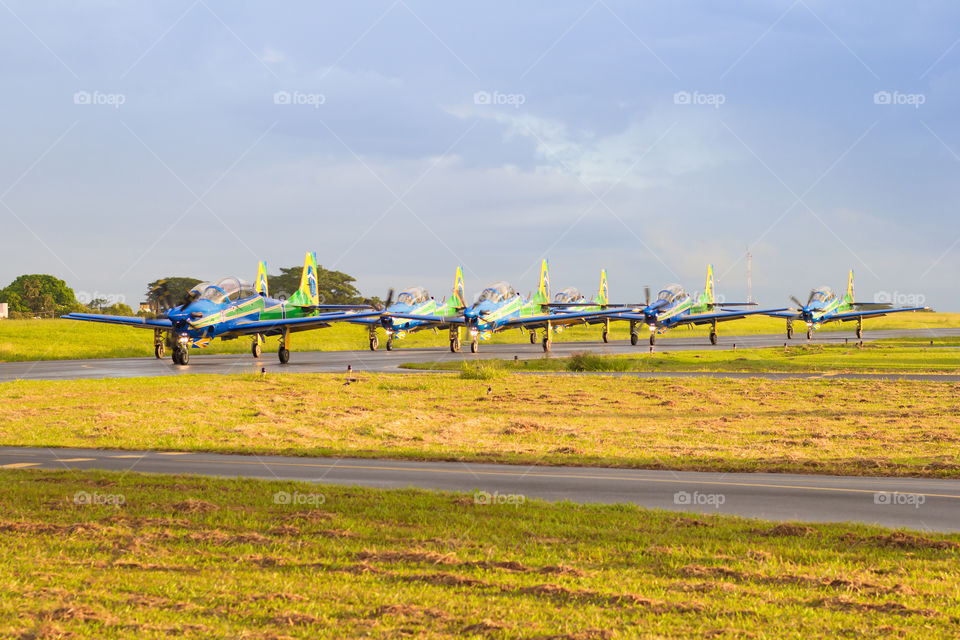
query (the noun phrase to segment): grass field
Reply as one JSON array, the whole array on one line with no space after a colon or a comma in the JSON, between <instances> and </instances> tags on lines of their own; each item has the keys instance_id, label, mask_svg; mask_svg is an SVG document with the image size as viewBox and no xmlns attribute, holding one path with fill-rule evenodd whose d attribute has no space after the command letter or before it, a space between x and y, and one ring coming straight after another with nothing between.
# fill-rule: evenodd
<instances>
[{"instance_id":1,"label":"grass field","mask_svg":"<svg viewBox=\"0 0 960 640\"><path fill-rule=\"evenodd\" d=\"M0 320L0 361L8 361L153 356L152 332L145 329L63 320ZM293 349L301 351L368 349L367 329L356 325L340 324L327 328L293 335ZM871 330L908 328L912 329L960 327L960 314L932 313L909 313L867 321L863 324L868 335ZM784 333L784 321L763 317L754 317L722 324L719 331L724 335ZM447 346L447 332L422 331L395 342L397 347ZM555 335L556 341L595 341L600 339L600 325L571 327ZM248 339L239 339L225 342L216 341L205 353L247 353L251 345ZM488 343L515 343L528 341L527 335L516 330L510 330L494 335ZM675 329L666 336L708 336L708 327ZM629 340L628 323L616 322L612 324L611 340ZM853 330L854 324L829 324L821 330ZM275 350L276 339L271 339L265 350ZM385 339L380 330L381 350Z\"/></svg>"},{"instance_id":2,"label":"grass field","mask_svg":"<svg viewBox=\"0 0 960 640\"><path fill-rule=\"evenodd\" d=\"M908 476L960 477L960 397L951 383L823 380L763 380L649 379L603 376L544 376L501 373L488 380L436 374L376 375L296 374L174 377L75 381L19 381L0 384L0 445L193 450L304 455L328 455L731 471L759 471Z\"/></svg>"},{"instance_id":3,"label":"grass field","mask_svg":"<svg viewBox=\"0 0 960 640\"><path fill-rule=\"evenodd\" d=\"M138 638L180 636L215 638L470 637L591 639L637 637L686 638L810 638L843 636L865 638L955 638L960 616L957 582L960 536L915 534L862 526L777 524L719 516L674 514L625 506L585 506L524 501L517 504L476 504L472 496L418 491L380 491L298 483L79 472L4 471L0 471L0 590L0 636L24 638Z\"/></svg>"},{"instance_id":4,"label":"grass field","mask_svg":"<svg viewBox=\"0 0 960 640\"><path fill-rule=\"evenodd\" d=\"M485 370L514 371L592 371L619 372L632 371L655 372L703 372L726 371L742 372L927 373L957 373L960 369L960 337L931 339L891 339L865 343L859 348L855 342L843 345L826 345L790 344L787 348L687 351L665 353L640 351L635 354L608 356L585 351L570 357L547 357L524 360L485 359L478 364L457 362L403 363L402 368L419 370L470 371L478 367Z\"/></svg>"}]
</instances>

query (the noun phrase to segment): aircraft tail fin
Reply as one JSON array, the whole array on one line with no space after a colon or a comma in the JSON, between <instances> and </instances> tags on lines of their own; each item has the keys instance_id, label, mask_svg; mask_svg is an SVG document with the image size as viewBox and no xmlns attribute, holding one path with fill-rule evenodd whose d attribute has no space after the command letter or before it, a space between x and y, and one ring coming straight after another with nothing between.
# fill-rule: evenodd
<instances>
[{"instance_id":1,"label":"aircraft tail fin","mask_svg":"<svg viewBox=\"0 0 960 640\"><path fill-rule=\"evenodd\" d=\"M264 261L260 261L258 264L256 285L255 289L258 294L265 296L269 296L268 289L267 272Z\"/></svg>"},{"instance_id":2,"label":"aircraft tail fin","mask_svg":"<svg viewBox=\"0 0 960 640\"><path fill-rule=\"evenodd\" d=\"M537 292L534 297L539 303L546 303L550 301L549 282L549 274L548 261L544 259L541 265L539 284Z\"/></svg>"},{"instance_id":3,"label":"aircraft tail fin","mask_svg":"<svg viewBox=\"0 0 960 640\"><path fill-rule=\"evenodd\" d=\"M715 304L715 299L714 278L712 264L707 266L707 273L705 287L700 302L710 304Z\"/></svg>"},{"instance_id":4,"label":"aircraft tail fin","mask_svg":"<svg viewBox=\"0 0 960 640\"><path fill-rule=\"evenodd\" d=\"M312 252L308 252L306 255L299 288L294 294L290 296L289 303L299 306L320 305L317 275L318 269L316 255Z\"/></svg>"},{"instance_id":5,"label":"aircraft tail fin","mask_svg":"<svg viewBox=\"0 0 960 640\"><path fill-rule=\"evenodd\" d=\"M594 302L599 305L606 305L608 302L608 289L606 272L604 268L601 272L600 285L597 295L594 297Z\"/></svg>"},{"instance_id":6,"label":"aircraft tail fin","mask_svg":"<svg viewBox=\"0 0 960 640\"><path fill-rule=\"evenodd\" d=\"M452 293L451 301L459 308L466 307L462 267L458 266L456 270L455 281Z\"/></svg>"},{"instance_id":7,"label":"aircraft tail fin","mask_svg":"<svg viewBox=\"0 0 960 640\"><path fill-rule=\"evenodd\" d=\"M848 303L854 303L854 277L853 270L851 269L848 276L848 283L844 301Z\"/></svg>"}]
</instances>

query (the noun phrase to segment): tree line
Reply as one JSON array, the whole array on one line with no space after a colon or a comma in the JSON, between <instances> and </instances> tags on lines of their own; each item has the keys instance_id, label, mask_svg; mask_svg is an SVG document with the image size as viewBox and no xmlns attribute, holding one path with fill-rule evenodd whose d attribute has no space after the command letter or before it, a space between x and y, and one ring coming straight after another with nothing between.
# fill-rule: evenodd
<instances>
[{"instance_id":1,"label":"tree line","mask_svg":"<svg viewBox=\"0 0 960 640\"><path fill-rule=\"evenodd\" d=\"M124 302L112 302L104 298L78 300L74 290L64 281L49 274L26 274L18 277L6 287L0 290L0 301L9 304L10 318L51 318L74 312L101 313L111 315L150 315L161 314L171 307L181 304L186 300L191 289L204 281L198 278L174 276L158 279L148 284L145 299L150 306L150 311L135 311ZM355 286L355 278L345 273L319 267L317 275L318 288L324 304L371 304L378 307L383 304L378 297L365 298ZM268 276L269 292L272 297L285 298L299 288L302 266L280 268L280 273Z\"/></svg>"}]
</instances>

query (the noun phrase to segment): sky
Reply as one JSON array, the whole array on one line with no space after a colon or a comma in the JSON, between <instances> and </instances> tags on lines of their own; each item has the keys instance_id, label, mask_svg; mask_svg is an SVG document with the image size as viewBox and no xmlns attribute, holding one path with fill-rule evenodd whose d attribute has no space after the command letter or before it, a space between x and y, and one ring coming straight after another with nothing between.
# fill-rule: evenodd
<instances>
[{"instance_id":1,"label":"sky","mask_svg":"<svg viewBox=\"0 0 960 640\"><path fill-rule=\"evenodd\" d=\"M956 275L960 266L960 5L954 2L830 2L818 0L643 3L611 0L461 3L396 0L369 2L36 2L0 0L0 82L3 88L0 155L0 288L22 273L51 273L62 278L83 298L100 297L138 305L149 281L172 274L213 280L231 274L254 281L258 259L271 270L302 263L305 251L316 251L321 265L350 273L366 296L417 285L448 296L457 265L463 266L469 298L494 280L508 280L523 294L535 289L541 259L550 259L552 289L574 286L592 294L605 267L613 301L636 302L644 288L679 282L691 292L703 290L706 264L714 264L718 292L730 302L747 296L747 252L752 256L752 298L777 307L821 284L843 289L849 268L855 270L858 300L930 305L943 311L960 311Z\"/></svg>"}]
</instances>

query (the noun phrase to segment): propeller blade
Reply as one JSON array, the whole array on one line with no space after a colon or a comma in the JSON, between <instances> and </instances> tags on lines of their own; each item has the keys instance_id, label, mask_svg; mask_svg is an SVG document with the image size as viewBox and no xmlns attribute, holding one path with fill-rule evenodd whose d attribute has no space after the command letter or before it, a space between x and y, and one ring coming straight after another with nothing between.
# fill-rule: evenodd
<instances>
[{"instance_id":1,"label":"propeller blade","mask_svg":"<svg viewBox=\"0 0 960 640\"><path fill-rule=\"evenodd\" d=\"M649 286L645 286L645 302L646 306L650 306L651 291Z\"/></svg>"},{"instance_id":2,"label":"propeller blade","mask_svg":"<svg viewBox=\"0 0 960 640\"><path fill-rule=\"evenodd\" d=\"M790 296L790 300L794 302L797 306L798 310L802 310L805 306L798 298L794 296Z\"/></svg>"},{"instance_id":3,"label":"propeller blade","mask_svg":"<svg viewBox=\"0 0 960 640\"><path fill-rule=\"evenodd\" d=\"M392 305L393 301L394 293L394 288L389 288L387 298L384 304L384 309L388 309Z\"/></svg>"}]
</instances>

